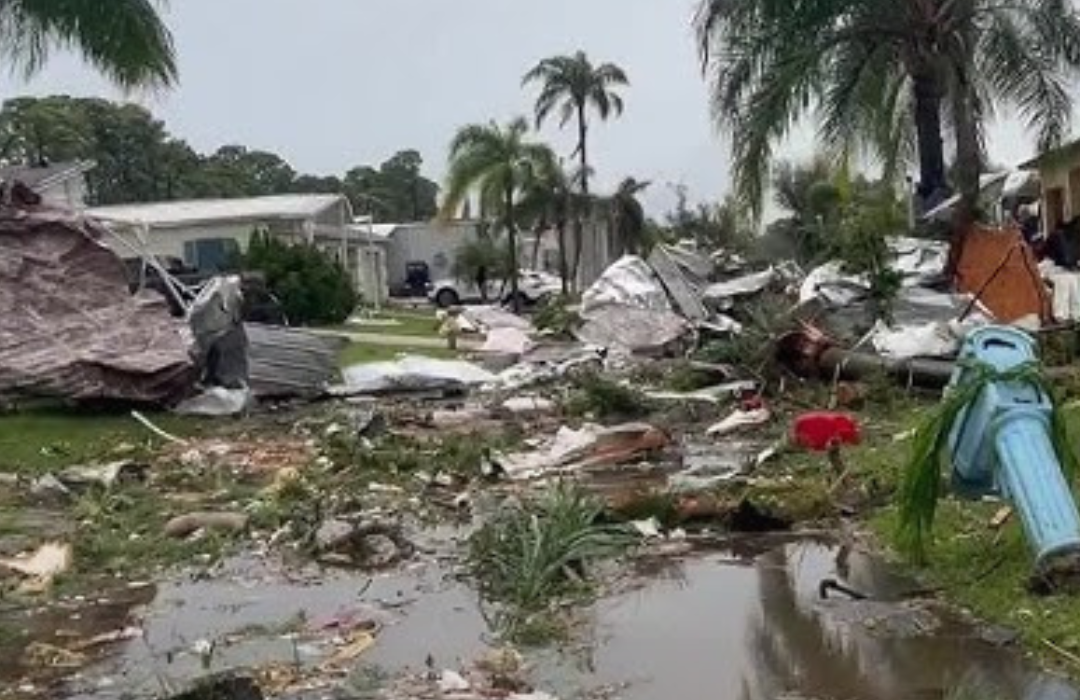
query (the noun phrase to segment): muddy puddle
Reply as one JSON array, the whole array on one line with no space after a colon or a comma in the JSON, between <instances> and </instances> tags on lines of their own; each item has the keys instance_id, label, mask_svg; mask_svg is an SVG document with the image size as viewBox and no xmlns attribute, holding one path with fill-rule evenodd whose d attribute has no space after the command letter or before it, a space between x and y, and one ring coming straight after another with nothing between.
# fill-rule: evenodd
<instances>
[{"instance_id":1,"label":"muddy puddle","mask_svg":"<svg viewBox=\"0 0 1080 700\"><path fill-rule=\"evenodd\" d=\"M634 573L584 613L577 641L527 654L536 686L561 698L602 696L638 700L664 698L725 700L826 699L849 700L907 700L943 698L945 689L964 680L1006 697L1028 700L1077 700L1080 693L1062 679L1040 673L1021 658L1004 631L970 625L918 598L918 591L863 552L808 540L773 540L757 538L676 555L650 556L635 561ZM145 637L114 644L108 657L68 676L63 688L50 690L49 697L88 698L150 698L210 671L267 666L272 663L317 665L336 635L346 636L356 620L374 621L379 627L374 645L355 660L356 667L392 674L466 666L486 649L493 639L473 590L450 574L452 563L430 554L426 560L394 573L372 577L320 571L290 574L258 559L236 559L208 580L167 583L151 589L153 600L135 599L126 616L116 609L106 625L139 624ZM821 581L831 579L870 598L861 601L836 590L821 599Z\"/></svg>"}]
</instances>

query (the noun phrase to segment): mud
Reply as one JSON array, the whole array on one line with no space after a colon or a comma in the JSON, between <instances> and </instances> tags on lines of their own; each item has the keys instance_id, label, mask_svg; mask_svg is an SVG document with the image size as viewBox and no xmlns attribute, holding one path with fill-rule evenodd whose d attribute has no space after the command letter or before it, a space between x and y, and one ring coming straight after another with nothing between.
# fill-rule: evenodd
<instances>
[{"instance_id":1,"label":"mud","mask_svg":"<svg viewBox=\"0 0 1080 700\"><path fill-rule=\"evenodd\" d=\"M1080 693L1063 680L1041 673L1027 663L999 630L986 630L920 596L923 592L860 550L808 539L757 538L734 539L674 555L673 549L642 556L608 594L582 613L582 623L574 641L527 653L535 686L562 698L605 695L631 700L679 699L772 700L779 698L842 698L846 700L902 700L940 698L959 681L973 682L1008 699L1076 700ZM371 577L327 570L287 571L256 557L233 560L207 580L187 580L139 590L144 600L131 600L145 638L115 644L112 656L68 677L66 685L49 696L75 698L153 697L209 672L262 667L275 663L316 666L358 619L378 627L375 645L354 662L360 670L392 675L464 667L495 642L474 591L453 575L452 542L445 542L402 571ZM856 601L840 593L821 599L820 582L830 578L868 597ZM99 625L112 629L128 622L122 609ZM3 676L17 670L5 661ZM46 624L32 634L46 635Z\"/></svg>"}]
</instances>

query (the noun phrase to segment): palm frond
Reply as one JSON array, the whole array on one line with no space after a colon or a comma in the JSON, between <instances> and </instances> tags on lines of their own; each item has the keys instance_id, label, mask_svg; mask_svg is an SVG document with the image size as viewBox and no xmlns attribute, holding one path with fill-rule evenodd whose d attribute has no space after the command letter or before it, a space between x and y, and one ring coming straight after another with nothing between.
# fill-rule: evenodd
<instances>
[{"instance_id":1,"label":"palm frond","mask_svg":"<svg viewBox=\"0 0 1080 700\"><path fill-rule=\"evenodd\" d=\"M1078 474L1078 461L1070 441L1063 413L1053 389L1037 363L1028 363L1003 372L983 363L969 362L964 365L968 373L963 383L951 389L936 409L925 418L916 431L909 460L903 475L899 492L899 520L896 534L899 548L915 562L921 564L926 561L938 503L941 494L942 466L947 453L950 433L964 410L971 406L991 382L1027 384L1051 401L1051 439L1067 482L1073 484Z\"/></svg>"},{"instance_id":2,"label":"palm frond","mask_svg":"<svg viewBox=\"0 0 1080 700\"><path fill-rule=\"evenodd\" d=\"M157 4L152 0L63 0L5 0L0 5L0 54L27 77L39 71L54 48L69 48L81 53L85 60L121 87L165 87L174 84L178 75L173 38L158 13Z\"/></svg>"}]
</instances>

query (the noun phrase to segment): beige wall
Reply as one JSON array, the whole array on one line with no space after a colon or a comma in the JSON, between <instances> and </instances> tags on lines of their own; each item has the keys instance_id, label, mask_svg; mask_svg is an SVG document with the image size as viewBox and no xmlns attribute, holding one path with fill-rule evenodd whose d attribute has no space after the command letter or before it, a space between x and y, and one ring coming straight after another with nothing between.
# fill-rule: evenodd
<instances>
[{"instance_id":1,"label":"beige wall","mask_svg":"<svg viewBox=\"0 0 1080 700\"><path fill-rule=\"evenodd\" d=\"M1053 195L1053 190L1060 190L1062 197L1062 203L1061 212L1063 216L1062 221L1068 221L1080 215L1080 161L1080 157L1074 159L1064 160L1041 166L1040 173L1042 192L1043 226L1045 230L1050 231L1054 228ZM1070 175L1074 170L1078 171L1073 177L1070 186Z\"/></svg>"}]
</instances>

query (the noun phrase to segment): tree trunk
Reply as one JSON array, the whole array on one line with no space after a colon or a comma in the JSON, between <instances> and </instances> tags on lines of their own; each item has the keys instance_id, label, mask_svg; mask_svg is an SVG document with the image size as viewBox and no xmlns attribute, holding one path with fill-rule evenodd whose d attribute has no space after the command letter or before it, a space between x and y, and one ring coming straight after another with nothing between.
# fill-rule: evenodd
<instances>
[{"instance_id":1,"label":"tree trunk","mask_svg":"<svg viewBox=\"0 0 1080 700\"><path fill-rule=\"evenodd\" d=\"M956 182L960 195L960 200L953 217L950 247L945 273L951 277L956 274L963 251L965 238L975 221L980 187L981 152L978 127L977 100L969 72L972 62L956 66L956 94L954 98L953 114L956 143Z\"/></svg>"},{"instance_id":2,"label":"tree trunk","mask_svg":"<svg viewBox=\"0 0 1080 700\"><path fill-rule=\"evenodd\" d=\"M546 223L542 223L534 228L534 238L530 263L531 263L532 269L541 269L539 257L543 234L547 228Z\"/></svg>"},{"instance_id":3,"label":"tree trunk","mask_svg":"<svg viewBox=\"0 0 1080 700\"><path fill-rule=\"evenodd\" d=\"M587 146L587 135L588 129L585 102L577 104L578 132L578 149L580 168L580 178L583 208L587 204L589 193L588 155ZM574 252L571 276L576 290L583 246L584 228L583 211L577 211L574 220Z\"/></svg>"},{"instance_id":4,"label":"tree trunk","mask_svg":"<svg viewBox=\"0 0 1080 700\"><path fill-rule=\"evenodd\" d=\"M918 204L917 208L919 215L944 199L948 189L942 133L942 103L944 92L940 77L932 68L927 67L913 72L913 88L915 104L915 121L920 169L920 181L917 188Z\"/></svg>"},{"instance_id":5,"label":"tree trunk","mask_svg":"<svg viewBox=\"0 0 1080 700\"><path fill-rule=\"evenodd\" d=\"M584 231L584 221L582 217L585 212L578 212L574 220L574 247L571 272L571 278L576 291L583 247Z\"/></svg>"},{"instance_id":6,"label":"tree trunk","mask_svg":"<svg viewBox=\"0 0 1080 700\"><path fill-rule=\"evenodd\" d=\"M557 223L558 248L559 258L559 267L561 283L561 292L564 297L569 294L569 278L566 235L566 222L564 220Z\"/></svg>"},{"instance_id":7,"label":"tree trunk","mask_svg":"<svg viewBox=\"0 0 1080 700\"><path fill-rule=\"evenodd\" d=\"M581 189L583 194L587 197L589 193L588 172L587 143L587 134L588 130L587 119L585 109L585 104L582 102L577 105L578 129L578 149L581 172Z\"/></svg>"},{"instance_id":8,"label":"tree trunk","mask_svg":"<svg viewBox=\"0 0 1080 700\"><path fill-rule=\"evenodd\" d=\"M514 217L514 189L512 183L506 187L505 195L506 225L508 236L510 269L511 297L512 310L516 314L521 312L521 306L519 292L519 272L517 244L517 232Z\"/></svg>"}]
</instances>

